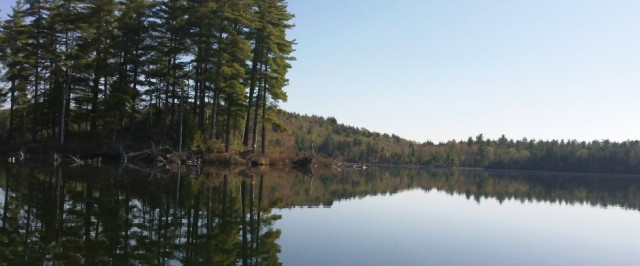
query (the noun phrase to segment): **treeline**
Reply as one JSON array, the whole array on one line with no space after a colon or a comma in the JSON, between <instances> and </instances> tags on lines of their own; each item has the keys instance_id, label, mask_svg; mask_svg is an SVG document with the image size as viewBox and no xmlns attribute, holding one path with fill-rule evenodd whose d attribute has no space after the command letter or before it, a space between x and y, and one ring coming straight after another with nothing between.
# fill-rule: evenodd
<instances>
[{"instance_id":1,"label":"treeline","mask_svg":"<svg viewBox=\"0 0 640 266\"><path fill-rule=\"evenodd\" d=\"M284 0L90 0L20 0L15 3L6 20L2 21L0 36L0 63L2 78L0 102L9 109L5 129L0 130L0 138L9 143L41 142L46 141L63 145L68 141L91 142L99 147L141 141L183 147L214 138L225 145L226 152L232 146L253 146L265 140L265 125L278 102L286 100L287 96L283 89L287 84L286 74L289 69L294 42L286 38L286 31L294 26L289 22L293 17Z\"/></svg>"},{"instance_id":2,"label":"treeline","mask_svg":"<svg viewBox=\"0 0 640 266\"><path fill-rule=\"evenodd\" d=\"M316 153L344 161L376 164L417 165L443 167L468 167L523 170L558 171L627 174L640 174L640 141L613 142L608 140L597 141L555 140L550 141L529 139L513 140L503 136L498 139L487 139L481 134L474 138L470 137L466 140L452 141L436 144L432 142L419 143L407 140L395 135L382 134L338 123L334 117L305 116L279 111L278 116L290 130L286 133L272 140L274 145L285 145L301 152L311 153L312 146Z\"/></svg>"}]
</instances>

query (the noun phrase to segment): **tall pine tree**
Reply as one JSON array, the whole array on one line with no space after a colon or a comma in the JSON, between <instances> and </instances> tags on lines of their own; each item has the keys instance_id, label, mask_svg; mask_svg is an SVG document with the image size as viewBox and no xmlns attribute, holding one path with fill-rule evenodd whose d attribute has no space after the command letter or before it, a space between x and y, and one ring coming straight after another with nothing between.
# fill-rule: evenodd
<instances>
[{"instance_id":1,"label":"tall pine tree","mask_svg":"<svg viewBox=\"0 0 640 266\"><path fill-rule=\"evenodd\" d=\"M187 136L202 134L223 141L228 152L237 140L248 146L250 135L255 146L259 124L264 134L271 107L287 97L282 88L288 83L285 77L293 43L285 38L291 16L286 9L286 2L281 0L50 0L25 0L17 2L8 20L2 23L1 62L6 85L5 98L9 99L9 134L12 138L18 135L34 140L57 137L62 145L68 137L91 136L95 139L121 143L126 140L135 141L134 126L142 121L152 129L139 136L142 140L152 140L171 145L182 138L182 128Z\"/></svg>"},{"instance_id":2,"label":"tall pine tree","mask_svg":"<svg viewBox=\"0 0 640 266\"><path fill-rule=\"evenodd\" d=\"M9 112L9 125L7 138L11 141L20 131L21 141L24 141L26 133L26 109L29 104L28 93L29 78L33 71L28 60L30 54L28 48L30 28L27 24L25 20L26 7L22 1L18 0L12 10L7 19L2 26L3 40L1 62L6 68L5 77L9 84L9 99L10 103ZM21 131L16 130L19 122Z\"/></svg>"}]
</instances>

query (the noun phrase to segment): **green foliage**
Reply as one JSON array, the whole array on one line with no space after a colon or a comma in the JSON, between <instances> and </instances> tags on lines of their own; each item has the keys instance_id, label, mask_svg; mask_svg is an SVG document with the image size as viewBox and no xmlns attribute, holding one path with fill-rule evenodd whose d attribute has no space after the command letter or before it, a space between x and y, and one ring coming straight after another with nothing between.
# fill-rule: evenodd
<instances>
[{"instance_id":1,"label":"green foliage","mask_svg":"<svg viewBox=\"0 0 640 266\"><path fill-rule=\"evenodd\" d=\"M196 130L194 135L193 136L193 140L190 146L192 150L203 149L206 147L205 138L203 134L198 130Z\"/></svg>"},{"instance_id":2,"label":"green foliage","mask_svg":"<svg viewBox=\"0 0 640 266\"><path fill-rule=\"evenodd\" d=\"M640 174L640 141L611 142L607 140L587 142L556 140L549 141L524 139L520 140L507 139L505 135L496 140L487 139L481 134L466 141L452 141L436 144L431 142L419 143L403 139L396 135L381 134L364 129L340 124L333 117L304 116L279 110L277 114L278 119L284 122L289 131L276 134L272 143L278 143L295 151L311 153L312 145L315 146L315 152L334 159L349 162L380 164L404 164L440 167L464 167L529 170L631 174Z\"/></svg>"},{"instance_id":3,"label":"green foliage","mask_svg":"<svg viewBox=\"0 0 640 266\"><path fill-rule=\"evenodd\" d=\"M287 132L287 130L288 130L286 126L282 121L278 120L274 120L271 124L271 126L274 132L279 133Z\"/></svg>"},{"instance_id":4,"label":"green foliage","mask_svg":"<svg viewBox=\"0 0 640 266\"><path fill-rule=\"evenodd\" d=\"M115 0L79 1L26 0L17 2L6 21L2 21L0 35L0 69L4 83L0 92L0 103L8 99L10 112L7 134L44 142L56 139L100 143L131 143L142 141L165 145L190 142L196 128L205 137L224 141L227 151L230 145L239 145L243 130L271 123L265 119L257 120L258 115L269 116L277 102L286 99L284 89L293 42L286 39L286 30L293 26L287 22L294 17L287 10L285 2L280 0L230 1L222 0L187 1ZM258 84L261 92L259 99L253 91ZM253 109L255 120L245 111ZM261 67L249 67L254 62ZM180 120L196 122L190 124Z\"/></svg>"}]
</instances>

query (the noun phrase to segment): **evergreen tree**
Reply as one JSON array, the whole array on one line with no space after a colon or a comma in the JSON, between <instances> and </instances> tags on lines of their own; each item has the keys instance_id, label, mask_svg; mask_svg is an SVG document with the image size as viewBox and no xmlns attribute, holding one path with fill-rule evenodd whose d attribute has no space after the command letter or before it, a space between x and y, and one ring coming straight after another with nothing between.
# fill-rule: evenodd
<instances>
[{"instance_id":1,"label":"evergreen tree","mask_svg":"<svg viewBox=\"0 0 640 266\"><path fill-rule=\"evenodd\" d=\"M148 55L148 46L144 46L149 33L148 20L148 11L150 4L147 0L127 0L120 3L120 14L117 19L117 27L114 46L114 53L117 58L117 76L114 82L110 100L117 102L118 98L121 98L123 102L118 105L115 110L111 108L111 104L107 103L106 108L118 115L122 121L128 116L130 130L129 135L130 139L133 132L135 117L137 111L137 102L140 98L141 92L145 85L143 78L143 72L145 60ZM121 122L120 128L124 127L124 121Z\"/></svg>"},{"instance_id":2,"label":"evergreen tree","mask_svg":"<svg viewBox=\"0 0 640 266\"><path fill-rule=\"evenodd\" d=\"M184 57L189 52L189 48L187 44L189 30L186 22L187 14L187 8L186 1L183 0L156 2L152 8L151 14L150 27L152 30L150 34L150 46L155 48L150 51L150 67L146 73L155 85L159 97L158 102L162 102L161 107L165 113L162 118L162 136L161 141L164 141L168 133L169 127L175 126L176 110L176 101L179 100L180 96L177 90L185 80L187 62ZM168 120L166 112L170 113Z\"/></svg>"},{"instance_id":3,"label":"evergreen tree","mask_svg":"<svg viewBox=\"0 0 640 266\"><path fill-rule=\"evenodd\" d=\"M33 109L38 118L33 120L37 123L37 131L44 131L46 137L51 138L55 137L60 115L62 93L65 76L62 64L63 60L62 54L60 53L62 41L64 37L61 33L61 19L64 18L56 8L60 8L60 1L46 0L35 1L33 9L38 11L31 14L42 19L42 23L35 23L38 21L33 19L34 28L41 28L40 32L36 32L36 36L34 50L39 52L37 56L39 74L37 80L42 80L39 82L34 82L34 86L40 87L41 95L41 105Z\"/></svg>"},{"instance_id":4,"label":"evergreen tree","mask_svg":"<svg viewBox=\"0 0 640 266\"><path fill-rule=\"evenodd\" d=\"M289 55L293 52L293 46L294 42L286 39L286 30L294 26L288 22L294 17L287 10L286 1L278 0L256 0L254 10L258 21L253 33L254 41L253 53L254 55L249 78L250 80L249 96L247 108L247 118L251 117L251 112L250 108L254 107L253 132L252 146L256 147L257 135L258 118L260 110L262 109L262 153L265 153L266 133L265 127L264 129L267 107L268 94L274 103L281 100L286 100L286 95L282 88L288 84L285 76L290 66L289 61L295 59ZM249 131L248 123L245 123L245 139L243 139L244 145L248 144L248 137ZM257 95L254 105L253 92L257 88Z\"/></svg>"},{"instance_id":5,"label":"evergreen tree","mask_svg":"<svg viewBox=\"0 0 640 266\"><path fill-rule=\"evenodd\" d=\"M29 60L33 69L32 92L32 96L31 105L29 109L32 118L31 125L31 136L32 140L36 139L42 125L39 114L44 113L42 96L44 95L44 89L43 74L46 70L45 66L46 54L46 43L44 39L46 35L46 19L48 15L50 2L43 0L26 0L27 8L26 13L30 21L29 50Z\"/></svg>"},{"instance_id":6,"label":"evergreen tree","mask_svg":"<svg viewBox=\"0 0 640 266\"><path fill-rule=\"evenodd\" d=\"M5 77L6 67L2 64L0 64L0 106L4 106L8 99L9 92L7 86ZM0 17L0 62L4 62L4 48L7 40L2 29L3 29L4 25L4 21ZM4 129L4 123L0 122L0 126L3 126L0 130L0 139L4 138L3 134L6 129Z\"/></svg>"},{"instance_id":7,"label":"evergreen tree","mask_svg":"<svg viewBox=\"0 0 640 266\"><path fill-rule=\"evenodd\" d=\"M89 88L87 88L88 104L90 107L90 119L89 130L92 135L97 133L99 120L104 123L105 129L112 130L118 127L118 122L122 115L122 110L126 108L128 101L126 94L119 90L115 90L115 94L112 97L110 89L116 69L113 63L115 62L115 53L113 49L117 32L116 25L116 10L117 6L115 0L94 0L90 1L86 1L85 11L80 14L87 31L82 32L78 46L79 51L84 58L81 59L83 62L81 71L86 75ZM110 99L108 108L104 109L101 103L107 100L108 97ZM86 103L81 98L77 105L82 105Z\"/></svg>"},{"instance_id":8,"label":"evergreen tree","mask_svg":"<svg viewBox=\"0 0 640 266\"><path fill-rule=\"evenodd\" d=\"M216 38L218 35L214 29L219 20L216 16L216 9L219 1L207 0L190 0L190 14L188 23L191 30L190 44L193 49L193 59L191 63L193 67L194 92L193 101L193 113L196 120L198 130L202 133L206 132L205 124L206 118L206 100L213 91L214 75L215 48Z\"/></svg>"},{"instance_id":9,"label":"evergreen tree","mask_svg":"<svg viewBox=\"0 0 640 266\"><path fill-rule=\"evenodd\" d=\"M232 0L177 0L173 1L129 0L25 0L17 2L10 19L2 24L2 67L7 89L0 96L10 100L9 134L12 138L22 128L21 136L27 136L34 140L57 137L63 146L66 138L86 134L97 140L111 139L111 143L122 142L124 130L128 127L129 140L133 140L133 130L137 121L143 121L157 132L161 143L171 143L184 135L176 129L185 129L186 136L201 134L224 141L228 152L235 138L242 136L242 143L247 144L251 131L254 145L257 141L257 126L262 125L262 145L266 143L265 136L270 110L281 100L287 100L283 89L287 82L285 76L288 68L293 42L286 40L286 30L292 26L287 22L293 17L286 9L286 2L281 0L236 1ZM185 111L191 118L183 126Z\"/></svg>"},{"instance_id":10,"label":"evergreen tree","mask_svg":"<svg viewBox=\"0 0 640 266\"><path fill-rule=\"evenodd\" d=\"M218 47L218 59L216 63L218 68L215 86L224 98L224 102L226 110L225 143L225 151L229 152L231 141L231 132L234 125L234 121L238 116L234 115L235 110L244 102L245 93L244 90L245 86L244 82L246 65L244 64L250 59L250 46L248 41L243 38L243 32L249 22L249 16L250 6L242 1L226 1L219 4L219 13L223 19L218 26L219 32L217 41Z\"/></svg>"},{"instance_id":11,"label":"evergreen tree","mask_svg":"<svg viewBox=\"0 0 640 266\"><path fill-rule=\"evenodd\" d=\"M53 1L49 23L53 25L54 39L51 41L55 48L53 52L56 57L52 61L53 74L51 88L55 93L51 95L54 101L59 101L59 105L60 111L58 116L59 122L59 128L58 132L60 145L64 145L67 132L69 127L71 114L72 104L71 99L78 95L81 96L87 92L89 87L87 77L85 74L88 65L86 51L85 49L79 49L78 43L82 40L83 34L90 30L84 22L86 9L87 5L85 1L75 0L64 0L60 1Z\"/></svg>"},{"instance_id":12,"label":"evergreen tree","mask_svg":"<svg viewBox=\"0 0 640 266\"><path fill-rule=\"evenodd\" d=\"M28 45L30 29L25 20L26 7L22 1L18 0L2 26L3 39L2 48L2 64L6 67L5 76L9 83L9 96L10 106L8 136L8 140L13 140L16 133L17 122L21 122L22 126L21 139L24 142L26 127L26 108L29 104L28 97L28 88L29 78L32 73L31 63L28 61L29 55Z\"/></svg>"}]
</instances>

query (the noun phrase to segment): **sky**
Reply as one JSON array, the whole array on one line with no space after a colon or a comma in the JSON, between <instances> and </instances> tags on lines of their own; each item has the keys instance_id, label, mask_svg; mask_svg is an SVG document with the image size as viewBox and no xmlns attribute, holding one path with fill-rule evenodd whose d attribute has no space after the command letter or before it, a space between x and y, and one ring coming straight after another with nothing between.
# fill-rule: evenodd
<instances>
[{"instance_id":1,"label":"sky","mask_svg":"<svg viewBox=\"0 0 640 266\"><path fill-rule=\"evenodd\" d=\"M487 138L496 139L503 134L512 139L574 139L584 141L608 139L616 141L640 138L640 0L545 0L527 1L487 0L477 1L455 0L289 0L289 10L296 16L293 22L296 26L287 34L297 42L294 61L289 73L288 102L280 104L284 110L305 114L335 117L340 123L396 135L419 142L432 141L464 140L482 133ZM14 1L0 0L3 17Z\"/></svg>"},{"instance_id":2,"label":"sky","mask_svg":"<svg viewBox=\"0 0 640 266\"><path fill-rule=\"evenodd\" d=\"M618 141L640 138L640 0L597 1L589 0L484 1L368 0L291 0L288 9L297 17L292 21L297 25L289 33L289 37L296 40L296 59L289 73L288 102L280 105L286 110L299 113L335 117L338 122L379 132L393 134L419 142L430 141L464 140L482 133L487 138L497 139L503 134L509 138L598 140L607 139Z\"/></svg>"}]
</instances>

